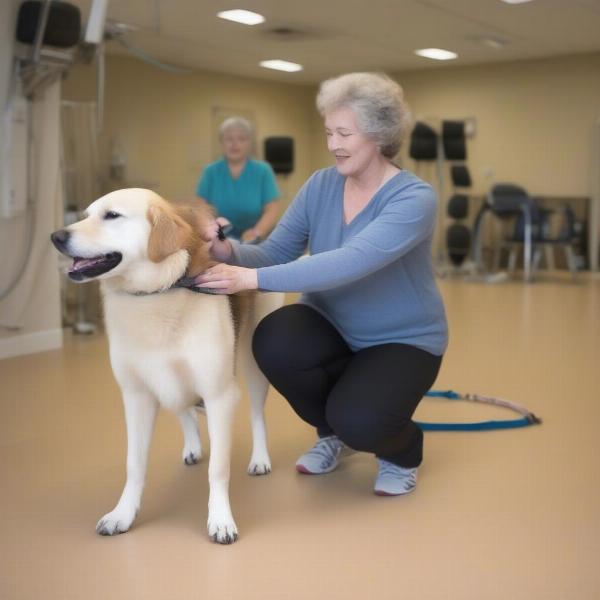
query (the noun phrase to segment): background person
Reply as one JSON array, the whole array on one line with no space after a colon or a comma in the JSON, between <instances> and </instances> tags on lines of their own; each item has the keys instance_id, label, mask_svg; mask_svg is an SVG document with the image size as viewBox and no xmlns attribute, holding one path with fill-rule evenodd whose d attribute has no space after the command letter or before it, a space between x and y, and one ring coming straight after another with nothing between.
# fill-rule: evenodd
<instances>
[{"instance_id":1,"label":"background person","mask_svg":"<svg viewBox=\"0 0 600 600\"><path fill-rule=\"evenodd\" d=\"M217 240L215 223L205 233L215 259L240 265L219 264L197 278L198 285L230 293L245 289L303 292L299 302L282 308L266 317L259 325L253 338L253 348L259 367L302 419L317 428L317 445L299 458L295 466L301 473L320 474L334 470L345 446L377 455L379 470L374 489L378 495L401 495L415 489L417 469L422 460L423 434L411 418L422 397L435 381L447 343L447 324L442 300L436 285L431 256L431 244L436 218L436 198L431 186L393 163L409 121L400 86L383 74L353 73L323 82L316 103L325 120L328 149L335 156L336 166L317 172L306 182L267 241L255 247ZM310 256L297 261L308 245Z\"/></svg>"},{"instance_id":2,"label":"background person","mask_svg":"<svg viewBox=\"0 0 600 600\"><path fill-rule=\"evenodd\" d=\"M213 205L218 216L226 218L233 227L229 235L241 241L253 241L266 238L279 218L279 206L275 201L280 195L272 168L268 163L250 158L250 154L253 146L253 129L248 121L240 117L232 117L225 120L219 128L219 137L223 150L223 158L206 166L197 187L196 195Z\"/></svg>"}]
</instances>

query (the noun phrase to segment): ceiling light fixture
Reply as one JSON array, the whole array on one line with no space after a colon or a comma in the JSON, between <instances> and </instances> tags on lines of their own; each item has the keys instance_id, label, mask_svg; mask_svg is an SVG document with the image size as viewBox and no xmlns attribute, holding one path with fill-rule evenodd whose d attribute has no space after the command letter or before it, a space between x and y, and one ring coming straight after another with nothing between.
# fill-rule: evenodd
<instances>
[{"instance_id":1,"label":"ceiling light fixture","mask_svg":"<svg viewBox=\"0 0 600 600\"><path fill-rule=\"evenodd\" d=\"M526 3L531 1L533 0L501 0L504 2L508 4L512 4L516 5L517 4L521 4Z\"/></svg>"},{"instance_id":2,"label":"ceiling light fixture","mask_svg":"<svg viewBox=\"0 0 600 600\"><path fill-rule=\"evenodd\" d=\"M260 14L241 9L235 9L233 10L222 11L216 14L220 18L228 20L247 25L256 25L264 22L265 18Z\"/></svg>"},{"instance_id":3,"label":"ceiling light fixture","mask_svg":"<svg viewBox=\"0 0 600 600\"><path fill-rule=\"evenodd\" d=\"M458 54L447 50L436 48L427 48L423 49L415 50L415 54L424 57L431 59L438 60L450 60L458 58Z\"/></svg>"},{"instance_id":4,"label":"ceiling light fixture","mask_svg":"<svg viewBox=\"0 0 600 600\"><path fill-rule=\"evenodd\" d=\"M278 59L272 60L266 60L259 63L261 67L289 72L297 72L303 70L303 66L299 64Z\"/></svg>"}]
</instances>

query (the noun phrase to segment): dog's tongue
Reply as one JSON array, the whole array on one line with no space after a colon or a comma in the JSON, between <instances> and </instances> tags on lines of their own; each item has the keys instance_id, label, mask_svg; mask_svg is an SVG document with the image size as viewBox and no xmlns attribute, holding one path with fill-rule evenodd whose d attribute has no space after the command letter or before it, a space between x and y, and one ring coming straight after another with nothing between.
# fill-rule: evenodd
<instances>
[{"instance_id":1,"label":"dog's tongue","mask_svg":"<svg viewBox=\"0 0 600 600\"><path fill-rule=\"evenodd\" d=\"M100 257L88 258L75 258L69 272L74 272L88 267L100 262L103 258L101 255Z\"/></svg>"}]
</instances>

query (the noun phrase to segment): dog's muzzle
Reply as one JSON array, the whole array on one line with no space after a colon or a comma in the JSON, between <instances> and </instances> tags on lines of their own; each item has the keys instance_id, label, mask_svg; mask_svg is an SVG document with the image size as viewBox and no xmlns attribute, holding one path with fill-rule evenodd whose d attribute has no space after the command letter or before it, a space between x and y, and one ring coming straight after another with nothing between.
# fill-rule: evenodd
<instances>
[{"instance_id":1,"label":"dog's muzzle","mask_svg":"<svg viewBox=\"0 0 600 600\"><path fill-rule=\"evenodd\" d=\"M122 254L118 252L113 252L96 256L84 257L73 255L69 248L69 240L71 235L68 230L62 229L51 234L51 240L55 247L63 254L73 259L73 263L68 272L68 276L75 281L81 281L97 277L115 268L122 261Z\"/></svg>"}]
</instances>

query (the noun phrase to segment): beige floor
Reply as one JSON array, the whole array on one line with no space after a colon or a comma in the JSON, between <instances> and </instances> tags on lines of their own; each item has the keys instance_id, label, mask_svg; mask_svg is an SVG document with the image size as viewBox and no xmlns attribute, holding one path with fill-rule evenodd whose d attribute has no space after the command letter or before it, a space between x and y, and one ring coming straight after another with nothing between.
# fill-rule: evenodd
<instances>
[{"instance_id":1,"label":"beige floor","mask_svg":"<svg viewBox=\"0 0 600 600\"><path fill-rule=\"evenodd\" d=\"M64 350L0 361L0 599L17 599L324 599L600 599L600 481L598 463L600 440L600 280L582 277L577 283L549 277L527 287L517 282L489 285L451 281L441 283L451 324L451 344L436 387L498 395L526 405L544 418L544 425L518 430L472 433L427 433L426 456L416 493L406 498L378 498L370 492L376 466L369 455L354 455L332 474L313 478L294 473L295 458L314 438L275 392L271 392L267 411L274 473L255 479L244 474L250 447L247 407L240 408L233 462L232 503L242 538L233 546L211 545L206 536L207 462L187 468L180 461L181 438L175 418L166 414L158 420L141 517L129 533L113 538L98 537L93 530L97 518L112 507L120 494L124 473L125 435L118 389L110 373L105 337L68 337ZM497 409L425 399L418 411L420 419L457 420L511 416Z\"/></svg>"}]
</instances>

